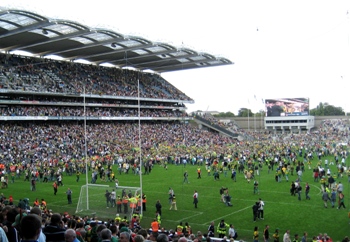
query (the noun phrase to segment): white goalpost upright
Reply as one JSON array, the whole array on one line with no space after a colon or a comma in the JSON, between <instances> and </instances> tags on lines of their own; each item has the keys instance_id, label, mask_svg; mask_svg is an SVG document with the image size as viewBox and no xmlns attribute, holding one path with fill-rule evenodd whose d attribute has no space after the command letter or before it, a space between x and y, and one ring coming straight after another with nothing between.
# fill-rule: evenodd
<instances>
[{"instance_id":1,"label":"white goalpost upright","mask_svg":"<svg viewBox=\"0 0 350 242\"><path fill-rule=\"evenodd\" d=\"M87 145L86 114L85 83L84 85L84 122L85 156L84 162L85 160L86 178L86 184L81 187L78 204L77 203L76 213L89 213L107 218L110 218L115 211L111 213L111 210L106 207L106 199L105 195L107 190L110 188L108 185L90 184L87 182L89 181L88 174L88 164ZM138 80L138 114L139 136L139 160L140 170L139 174L140 182L140 187L126 187L118 186L118 188L115 188L116 192L120 192L122 194L116 194L123 198L122 191L127 189L129 200L128 205L133 202L137 199L138 214L142 215L142 204L138 207L139 201L142 203L142 163L142 156L141 133L140 104L140 88L139 77ZM123 212L124 216L131 218L131 215L135 212L134 208L130 209L126 213L123 207ZM130 192L133 195L130 199Z\"/></svg>"}]
</instances>

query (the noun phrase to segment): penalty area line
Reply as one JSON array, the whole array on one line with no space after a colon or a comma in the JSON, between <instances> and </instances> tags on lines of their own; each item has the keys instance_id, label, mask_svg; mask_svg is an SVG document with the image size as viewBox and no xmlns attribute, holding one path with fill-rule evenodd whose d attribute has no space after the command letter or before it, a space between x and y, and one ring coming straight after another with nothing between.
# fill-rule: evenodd
<instances>
[{"instance_id":1,"label":"penalty area line","mask_svg":"<svg viewBox=\"0 0 350 242\"><path fill-rule=\"evenodd\" d=\"M215 220L219 220L221 219L229 216L240 212L245 210L249 208L251 208L251 206L246 207L244 208L233 212L217 218L213 219L210 221L202 224L202 225L206 225L211 223L211 222Z\"/></svg>"},{"instance_id":2,"label":"penalty area line","mask_svg":"<svg viewBox=\"0 0 350 242\"><path fill-rule=\"evenodd\" d=\"M191 218L202 215L204 213L202 212L196 212L197 214L183 218L182 219L177 221L178 222L182 222L180 221L186 220L190 218Z\"/></svg>"}]
</instances>

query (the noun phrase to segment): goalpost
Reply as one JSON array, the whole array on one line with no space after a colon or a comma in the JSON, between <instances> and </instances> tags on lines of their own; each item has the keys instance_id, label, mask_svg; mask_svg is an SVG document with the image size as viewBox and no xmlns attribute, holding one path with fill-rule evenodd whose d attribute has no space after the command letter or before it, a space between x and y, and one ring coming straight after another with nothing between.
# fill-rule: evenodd
<instances>
[{"instance_id":1,"label":"goalpost","mask_svg":"<svg viewBox=\"0 0 350 242\"><path fill-rule=\"evenodd\" d=\"M125 187L119 186L115 188L116 196L116 204L119 196L123 201L124 194L126 191L128 203L127 204L123 203L121 211L118 207L118 203L110 208L107 205L106 191L109 187L109 185L88 184L88 171L87 139L86 118L86 109L85 86L84 84L84 93L83 97L84 105L84 127L85 155L84 159L86 172L86 184L81 187L78 204L77 203L76 213L79 214L89 215L88 212L93 217L99 216L101 218L110 218L116 216L117 214L121 217L125 217L129 220L131 220L132 214L137 213L142 216L142 172L139 173L140 183L140 187ZM138 119L139 133L138 131L139 139L139 157L141 170L143 166L142 163L141 129L140 106L140 83L138 77L137 81L138 85Z\"/></svg>"},{"instance_id":2,"label":"goalpost","mask_svg":"<svg viewBox=\"0 0 350 242\"><path fill-rule=\"evenodd\" d=\"M83 216L87 215L93 217L97 217L104 220L110 219L114 219L118 213L121 218L127 217L125 218L130 221L133 214L142 214L142 202L141 187L130 187L118 186L118 188L112 187L108 185L90 184L86 184L81 187L78 204L77 203L76 213ZM116 200L112 202L112 196L110 196L109 203L107 205L107 200L106 193L107 189L110 194L113 190L116 194ZM118 204L118 199L120 199L121 205Z\"/></svg>"}]
</instances>

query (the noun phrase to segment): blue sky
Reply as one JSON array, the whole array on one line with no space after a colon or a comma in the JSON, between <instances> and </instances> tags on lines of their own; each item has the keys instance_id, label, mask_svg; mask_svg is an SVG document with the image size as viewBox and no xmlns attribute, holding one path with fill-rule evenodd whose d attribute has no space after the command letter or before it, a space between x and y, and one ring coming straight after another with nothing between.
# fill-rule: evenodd
<instances>
[{"instance_id":1,"label":"blue sky","mask_svg":"<svg viewBox=\"0 0 350 242\"><path fill-rule=\"evenodd\" d=\"M188 105L188 111L205 110L225 112L230 111L237 114L239 109L243 107L251 108L255 112L263 108L261 99L306 97L310 98L310 108L314 108L321 102L327 102L332 105L342 107L350 113L350 103L347 98L350 85L350 13L350 1L298 0L291 1L277 0L245 0L239 1L233 0L211 1L187 0L167 1L163 0L99 1L58 1L36 0L27 1L19 0L1 0L0 7L18 8L33 11L48 17L74 20L92 27L108 28L120 33L140 36L150 40L165 42L177 46L184 45L193 49L228 58L236 64L228 66L165 73L161 75L196 101L194 105Z\"/></svg>"}]
</instances>

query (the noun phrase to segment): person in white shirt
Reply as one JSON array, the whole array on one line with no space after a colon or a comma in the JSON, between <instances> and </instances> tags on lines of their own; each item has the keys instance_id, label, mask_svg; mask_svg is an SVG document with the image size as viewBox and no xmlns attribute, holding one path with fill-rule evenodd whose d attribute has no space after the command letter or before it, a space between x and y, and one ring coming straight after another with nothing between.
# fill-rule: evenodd
<instances>
[{"instance_id":1,"label":"person in white shirt","mask_svg":"<svg viewBox=\"0 0 350 242\"><path fill-rule=\"evenodd\" d=\"M235 233L236 235L233 224L230 224L229 233L229 238L235 238Z\"/></svg>"},{"instance_id":2,"label":"person in white shirt","mask_svg":"<svg viewBox=\"0 0 350 242\"><path fill-rule=\"evenodd\" d=\"M111 199L111 203L112 207L115 207L116 205L116 193L114 189L113 189L110 195Z\"/></svg>"},{"instance_id":3,"label":"person in white shirt","mask_svg":"<svg viewBox=\"0 0 350 242\"><path fill-rule=\"evenodd\" d=\"M265 205L263 200L260 198L259 199L259 203L258 214L258 218L264 220L264 205Z\"/></svg>"},{"instance_id":4,"label":"person in white shirt","mask_svg":"<svg viewBox=\"0 0 350 242\"><path fill-rule=\"evenodd\" d=\"M283 242L291 242L290 235L290 230L286 230L286 231L283 237Z\"/></svg>"},{"instance_id":5,"label":"person in white shirt","mask_svg":"<svg viewBox=\"0 0 350 242\"><path fill-rule=\"evenodd\" d=\"M299 169L297 173L299 182L303 181L302 180L302 173L303 173L301 169L300 170Z\"/></svg>"},{"instance_id":6,"label":"person in white shirt","mask_svg":"<svg viewBox=\"0 0 350 242\"><path fill-rule=\"evenodd\" d=\"M338 193L342 193L343 191L343 185L340 181L337 187L337 189Z\"/></svg>"}]
</instances>

